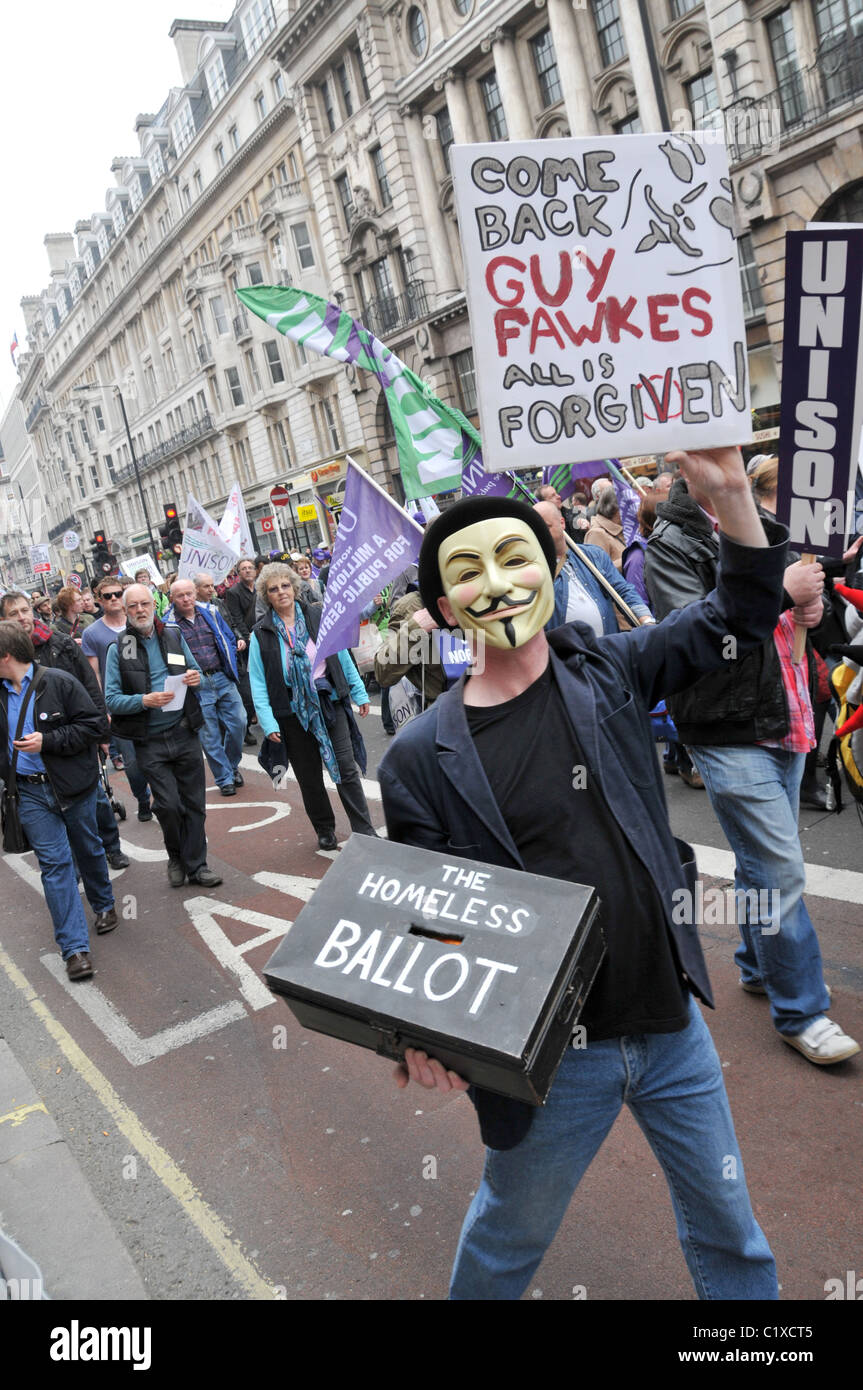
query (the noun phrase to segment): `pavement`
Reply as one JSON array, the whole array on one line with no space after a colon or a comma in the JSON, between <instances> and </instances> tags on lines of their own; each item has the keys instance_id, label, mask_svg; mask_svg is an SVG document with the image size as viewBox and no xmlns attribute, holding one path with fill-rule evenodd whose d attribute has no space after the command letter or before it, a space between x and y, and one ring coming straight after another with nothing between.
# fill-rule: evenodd
<instances>
[{"instance_id":1,"label":"pavement","mask_svg":"<svg viewBox=\"0 0 863 1390\"><path fill-rule=\"evenodd\" d=\"M482 1155L470 1102L417 1091L395 1092L380 1058L301 1029L260 981L260 968L327 865L304 821L295 783L275 798L250 749L243 762L247 786L229 803L209 794L211 861L226 878L212 904L197 891L171 892L164 882L157 824L120 826L134 863L118 876L117 892L140 902L140 920L97 942L97 980L71 987L53 962L37 877L18 866L2 875L7 916L0 953L0 1225L40 1266L51 1299L232 1298L442 1298L460 1221L478 1178ZM718 1008L707 1016L724 1070L755 1209L777 1255L784 1299L824 1300L826 1283L860 1267L860 1238L851 1216L857 1201L861 1057L831 1069L813 1067L776 1037L765 999L742 994L733 960L737 928L719 924L701 932ZM662 1173L626 1110L586 1176L527 1297L558 1300L585 1296L599 1300L692 1300ZM814 889L808 899L835 999L831 1012L851 1035L863 1039L863 884L860 824L853 810L837 818L804 812L800 831ZM705 794L666 778L673 830L697 844L705 886L727 884L731 860ZM365 723L371 779L388 741L374 712ZM133 1152L141 1168L138 1185L123 1181ZM382 811L369 781L370 802L377 825ZM132 806L124 778L116 777L117 791ZM347 826L339 806L336 832L345 839Z\"/></svg>"}]
</instances>

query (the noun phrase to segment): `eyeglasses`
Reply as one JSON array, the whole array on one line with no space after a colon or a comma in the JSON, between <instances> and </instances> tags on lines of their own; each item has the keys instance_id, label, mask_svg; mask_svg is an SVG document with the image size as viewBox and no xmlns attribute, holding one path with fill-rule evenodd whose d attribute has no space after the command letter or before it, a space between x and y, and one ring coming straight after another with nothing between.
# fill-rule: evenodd
<instances>
[{"instance_id":1,"label":"eyeglasses","mask_svg":"<svg viewBox=\"0 0 863 1390\"><path fill-rule=\"evenodd\" d=\"M284 591L289 591L293 592L293 584L289 582L286 583L271 585L267 588L267 593L274 593Z\"/></svg>"},{"instance_id":2,"label":"eyeglasses","mask_svg":"<svg viewBox=\"0 0 863 1390\"><path fill-rule=\"evenodd\" d=\"M101 598L106 599L117 599L122 597L122 589L117 591L103 591L100 595Z\"/></svg>"}]
</instances>

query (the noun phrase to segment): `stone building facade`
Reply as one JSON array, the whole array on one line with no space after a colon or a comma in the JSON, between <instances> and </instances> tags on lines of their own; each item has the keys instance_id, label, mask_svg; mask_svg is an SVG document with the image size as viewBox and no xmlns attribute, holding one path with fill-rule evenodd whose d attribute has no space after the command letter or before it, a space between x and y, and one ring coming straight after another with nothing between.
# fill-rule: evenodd
<instances>
[{"instance_id":1,"label":"stone building facade","mask_svg":"<svg viewBox=\"0 0 863 1390\"><path fill-rule=\"evenodd\" d=\"M21 399L42 476L53 535L74 522L83 535L100 528L135 550L146 541L146 529L120 409L122 392L151 523L158 526L164 501L183 503L187 489L217 513L235 477L241 483L262 550L271 544L269 492L274 482L287 482L295 502L316 502L319 521L301 540L325 536L350 451L399 497L395 442L378 385L351 368L304 353L245 315L232 294L237 284L300 283L364 321L443 397L475 416L475 372L449 166L453 143L725 125L729 145L756 420L774 438L780 374L784 232L812 217L859 218L863 199L863 0L507 0L305 0L301 4L242 0L225 22L177 20L172 27L182 78L155 113L136 120L137 154L115 161L104 210L77 224L72 234L47 237L51 284L24 301L29 351L20 358Z\"/></svg>"}]
</instances>

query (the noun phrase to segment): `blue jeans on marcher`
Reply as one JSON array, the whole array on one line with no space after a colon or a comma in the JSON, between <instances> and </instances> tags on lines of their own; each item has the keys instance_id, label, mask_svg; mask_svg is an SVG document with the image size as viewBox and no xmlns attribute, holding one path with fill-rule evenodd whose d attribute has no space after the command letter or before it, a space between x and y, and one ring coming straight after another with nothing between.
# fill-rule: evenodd
<instances>
[{"instance_id":1,"label":"blue jeans on marcher","mask_svg":"<svg viewBox=\"0 0 863 1390\"><path fill-rule=\"evenodd\" d=\"M118 737L112 737L112 744L123 757L125 773L131 790L139 805L150 805L150 792L146 776L141 773L138 764L135 746L132 740Z\"/></svg>"},{"instance_id":2,"label":"blue jeans on marcher","mask_svg":"<svg viewBox=\"0 0 863 1390\"><path fill-rule=\"evenodd\" d=\"M77 886L73 856L79 867L87 900L95 913L106 912L115 905L104 849L98 834L96 818L97 788L72 800L62 810L49 784L32 784L19 781L21 822L39 864L46 901L53 921L55 939L65 961L73 954L90 951L88 928Z\"/></svg>"},{"instance_id":3,"label":"blue jeans on marcher","mask_svg":"<svg viewBox=\"0 0 863 1390\"><path fill-rule=\"evenodd\" d=\"M743 983L762 983L768 993L773 1023L780 1033L790 1036L801 1032L830 1008L818 940L804 900L805 870L798 830L799 791L806 755L756 745L724 747L691 746L690 753L704 781L712 805L736 859L735 890L751 891L751 902L738 895L738 925L742 941L735 954Z\"/></svg>"},{"instance_id":4,"label":"blue jeans on marcher","mask_svg":"<svg viewBox=\"0 0 863 1390\"><path fill-rule=\"evenodd\" d=\"M537 1109L525 1140L509 1151L487 1150L483 1179L465 1219L449 1292L453 1300L517 1299L523 1294L559 1227L575 1189L610 1130L624 1102L630 1107L669 1183L679 1239L698 1297L713 1300L770 1300L778 1297L775 1263L765 1237L753 1216L719 1060L698 1006L690 999L690 1025L676 1033L631 1035L567 1050L544 1107ZM573 1253L572 1278L579 1283L578 1255Z\"/></svg>"},{"instance_id":5,"label":"blue jeans on marcher","mask_svg":"<svg viewBox=\"0 0 863 1390\"><path fill-rule=\"evenodd\" d=\"M202 747L212 774L220 787L231 786L242 755L244 737L246 730L246 713L237 685L220 670L209 674L203 673L197 692L204 722L199 732Z\"/></svg>"}]
</instances>

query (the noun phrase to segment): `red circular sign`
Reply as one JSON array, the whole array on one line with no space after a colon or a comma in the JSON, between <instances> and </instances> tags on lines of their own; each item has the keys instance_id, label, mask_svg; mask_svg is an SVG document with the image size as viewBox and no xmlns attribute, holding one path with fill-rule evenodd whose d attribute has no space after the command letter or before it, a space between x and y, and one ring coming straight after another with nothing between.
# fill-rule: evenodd
<instances>
[{"instance_id":1,"label":"red circular sign","mask_svg":"<svg viewBox=\"0 0 863 1390\"><path fill-rule=\"evenodd\" d=\"M273 505L278 506L287 506L290 494L287 488L281 485L277 485L270 491L270 499Z\"/></svg>"},{"instance_id":2,"label":"red circular sign","mask_svg":"<svg viewBox=\"0 0 863 1390\"><path fill-rule=\"evenodd\" d=\"M267 533L271 533L275 530L273 517L265 517L260 520L261 531Z\"/></svg>"}]
</instances>

